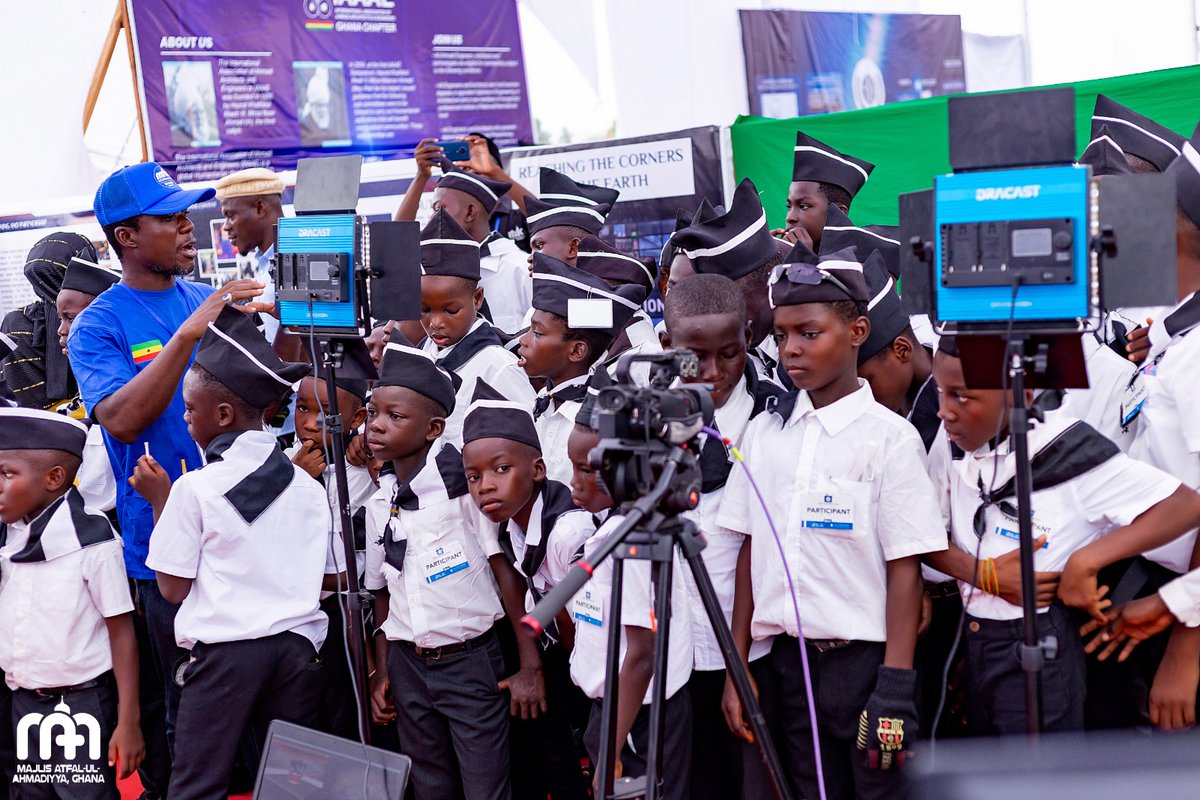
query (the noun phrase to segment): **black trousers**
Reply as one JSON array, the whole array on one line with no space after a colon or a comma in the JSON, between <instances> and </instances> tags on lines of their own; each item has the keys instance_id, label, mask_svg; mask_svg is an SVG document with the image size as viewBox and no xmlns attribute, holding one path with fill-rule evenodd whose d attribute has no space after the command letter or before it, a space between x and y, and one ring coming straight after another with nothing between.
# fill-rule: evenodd
<instances>
[{"instance_id":1,"label":"black trousers","mask_svg":"<svg viewBox=\"0 0 1200 800\"><path fill-rule=\"evenodd\" d=\"M689 785L690 762L693 736L691 698L685 686L665 701L664 713L664 743L661 775L663 800L687 800L691 797ZM645 776L649 749L650 705L644 704L637 716L620 754L625 778ZM601 699L593 702L585 736L585 741L594 769L599 770L599 754L603 716Z\"/></svg>"},{"instance_id":2,"label":"black trousers","mask_svg":"<svg viewBox=\"0 0 1200 800\"><path fill-rule=\"evenodd\" d=\"M542 667L546 690L548 711L533 721L510 717L510 730L512 793L514 800L573 800L586 800L590 788L582 768L582 756L573 725L573 709L577 707L580 698L587 699L570 678L569 654L561 644L556 643L542 648ZM508 673L516 672L515 656L507 659Z\"/></svg>"},{"instance_id":3,"label":"black trousers","mask_svg":"<svg viewBox=\"0 0 1200 800\"><path fill-rule=\"evenodd\" d=\"M117 719L117 692L112 672L101 675L99 686L62 695L43 696L31 690L19 689L12 693L12 726L23 742L17 742L18 760L10 796L23 800L109 800L119 797L114 769L108 766L108 747ZM78 736L74 753L68 752L57 740L59 735L72 733ZM56 708L61 702L69 708L62 729L54 721ZM21 720L32 713L42 715L44 720L38 724L22 724ZM91 730L84 714L95 720L97 730ZM66 772L56 772L57 765L64 765ZM44 743L49 747L45 753L41 750Z\"/></svg>"},{"instance_id":4,"label":"black trousers","mask_svg":"<svg viewBox=\"0 0 1200 800\"><path fill-rule=\"evenodd\" d=\"M319 725L321 730L346 739L358 740L358 715L355 688L346 653L346 641L347 629L343 627L343 618L349 623L349 616L339 609L339 597L335 594L321 601L320 606L329 618L329 626L326 638L320 649L321 666L320 679L320 702ZM369 639L365 639L369 647Z\"/></svg>"},{"instance_id":5,"label":"black trousers","mask_svg":"<svg viewBox=\"0 0 1200 800\"><path fill-rule=\"evenodd\" d=\"M959 738L968 735L965 720L965 695L962 677L964 647L961 638L958 647L951 658L951 650L962 619L962 599L955 583L936 584L928 588L932 605L931 622L925 634L917 643L914 665L918 673L918 709L920 716L920 734L925 740L934 736L935 715L945 686L945 701L941 717L937 720L936 739ZM945 682L943 678L948 660L951 664Z\"/></svg>"},{"instance_id":6,"label":"black trousers","mask_svg":"<svg viewBox=\"0 0 1200 800\"><path fill-rule=\"evenodd\" d=\"M9 786L15 770L16 759L15 752L15 726L11 724L12 720L12 690L8 687L4 671L0 669L0 721L4 721L0 726L0 800L6 800L9 796Z\"/></svg>"},{"instance_id":7,"label":"black trousers","mask_svg":"<svg viewBox=\"0 0 1200 800\"><path fill-rule=\"evenodd\" d=\"M770 797L769 782L756 747L748 744L731 733L721 708L727 672L723 670L694 671L685 687L690 696L693 719L690 776L691 800L728 800L739 797L749 800Z\"/></svg>"},{"instance_id":8,"label":"black trousers","mask_svg":"<svg viewBox=\"0 0 1200 800\"><path fill-rule=\"evenodd\" d=\"M972 733L976 735L994 735L1023 734L1027 731L1025 675L1020 662L1023 623L1021 619L998 621L969 617L965 633L968 717ZM1045 732L1077 731L1083 729L1086 673L1083 651L1077 625L1062 606L1056 603L1038 615L1038 637L1053 635L1057 640L1057 656L1045 660L1042 675L1042 706Z\"/></svg>"},{"instance_id":9,"label":"black trousers","mask_svg":"<svg viewBox=\"0 0 1200 800\"><path fill-rule=\"evenodd\" d=\"M1086 659L1087 681L1087 696L1085 700L1085 728L1089 730L1139 728L1148 730L1152 727L1149 716L1149 700L1155 677L1165 655L1172 627L1140 643L1127 661L1118 662L1114 656L1102 662L1092 656ZM1126 571L1136 567L1144 577L1133 580L1136 588L1127 593L1134 599L1152 595L1179 575L1141 557L1109 565L1098 576L1098 584L1114 587L1113 593L1125 594ZM1075 617L1080 626L1087 620Z\"/></svg>"},{"instance_id":10,"label":"black trousers","mask_svg":"<svg viewBox=\"0 0 1200 800\"><path fill-rule=\"evenodd\" d=\"M151 642L149 628L137 597L136 583L131 581L131 591L138 606L133 615L133 623L138 646L139 666L139 696L141 729L145 745L145 757L138 771L145 800L158 800L166 797L172 766L166 731L166 706L163 677Z\"/></svg>"},{"instance_id":11,"label":"black trousers","mask_svg":"<svg viewBox=\"0 0 1200 800\"><path fill-rule=\"evenodd\" d=\"M164 726L169 758L173 755L180 692L176 679L177 668L188 658L188 652L177 645L175 637L174 621L180 605L169 603L162 597L155 580L135 579L137 605L144 615L146 641L148 645L149 664L162 690ZM143 668L147 665L147 659L140 656L139 661Z\"/></svg>"},{"instance_id":12,"label":"black trousers","mask_svg":"<svg viewBox=\"0 0 1200 800\"><path fill-rule=\"evenodd\" d=\"M262 638L213 644L197 643L185 672L176 731L176 754L169 792L171 800L225 800L231 773L243 733L250 725L259 738L257 745L260 752L269 723L277 718L307 727L315 727L318 712L320 659L310 640L297 633L285 632Z\"/></svg>"},{"instance_id":13,"label":"black trousers","mask_svg":"<svg viewBox=\"0 0 1200 800\"><path fill-rule=\"evenodd\" d=\"M410 645L394 641L389 643L387 668L391 692L398 712L397 727L402 752L413 760L411 786L415 800L508 800L511 796L509 777L509 704L497 685L505 677L503 656L495 635L490 631L475 639L471 649L438 658L417 653Z\"/></svg>"},{"instance_id":14,"label":"black trousers","mask_svg":"<svg viewBox=\"0 0 1200 800\"><path fill-rule=\"evenodd\" d=\"M878 668L883 663L884 643L853 641L820 653L812 644L806 644L812 679L823 773L828 800L904 797L902 773L869 769L865 752L857 749L859 718L875 686ZM782 635L776 637L770 654L751 665L760 690L760 702L795 797L819 798L815 753L798 639Z\"/></svg>"}]
</instances>

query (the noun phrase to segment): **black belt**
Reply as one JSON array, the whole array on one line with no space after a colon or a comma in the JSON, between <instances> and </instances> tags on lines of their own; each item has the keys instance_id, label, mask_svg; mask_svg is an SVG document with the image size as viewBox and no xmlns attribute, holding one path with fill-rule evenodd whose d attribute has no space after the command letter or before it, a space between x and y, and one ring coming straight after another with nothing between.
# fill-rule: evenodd
<instances>
[{"instance_id":1,"label":"black belt","mask_svg":"<svg viewBox=\"0 0 1200 800\"><path fill-rule=\"evenodd\" d=\"M109 684L113 676L112 671L107 671L94 679L70 686L41 688L32 690L36 694L41 697L59 697L76 692L95 688Z\"/></svg>"},{"instance_id":2,"label":"black belt","mask_svg":"<svg viewBox=\"0 0 1200 800\"><path fill-rule=\"evenodd\" d=\"M822 653L845 646L851 643L851 640L835 639L805 639L806 644L814 648L818 653Z\"/></svg>"},{"instance_id":3,"label":"black belt","mask_svg":"<svg viewBox=\"0 0 1200 800\"><path fill-rule=\"evenodd\" d=\"M472 651L488 644L495 635L493 628L476 637L462 642L428 648L420 646L412 642L401 640L396 640L397 644L426 659L435 661L451 655Z\"/></svg>"}]
</instances>

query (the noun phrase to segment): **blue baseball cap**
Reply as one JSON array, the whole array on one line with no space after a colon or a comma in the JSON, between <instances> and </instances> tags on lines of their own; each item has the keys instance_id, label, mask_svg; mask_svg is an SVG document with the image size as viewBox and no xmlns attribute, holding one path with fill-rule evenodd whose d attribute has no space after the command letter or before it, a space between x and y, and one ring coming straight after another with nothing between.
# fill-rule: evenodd
<instances>
[{"instance_id":1,"label":"blue baseball cap","mask_svg":"<svg viewBox=\"0 0 1200 800\"><path fill-rule=\"evenodd\" d=\"M94 199L94 211L101 226L123 221L142 214L167 215L184 211L196 203L208 200L215 196L215 189L209 188L184 191L160 165L154 162L148 162L123 167L112 174L99 186Z\"/></svg>"}]
</instances>

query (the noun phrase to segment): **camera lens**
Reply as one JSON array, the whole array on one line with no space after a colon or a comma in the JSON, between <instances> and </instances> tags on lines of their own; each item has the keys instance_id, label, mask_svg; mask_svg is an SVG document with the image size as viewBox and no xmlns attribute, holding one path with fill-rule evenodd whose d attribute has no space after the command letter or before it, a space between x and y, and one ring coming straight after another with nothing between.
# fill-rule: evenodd
<instances>
[{"instance_id":1,"label":"camera lens","mask_svg":"<svg viewBox=\"0 0 1200 800\"><path fill-rule=\"evenodd\" d=\"M618 411L624 408L626 404L626 399L623 393L618 389L609 387L601 390L597 397L597 403L600 408L606 411Z\"/></svg>"}]
</instances>

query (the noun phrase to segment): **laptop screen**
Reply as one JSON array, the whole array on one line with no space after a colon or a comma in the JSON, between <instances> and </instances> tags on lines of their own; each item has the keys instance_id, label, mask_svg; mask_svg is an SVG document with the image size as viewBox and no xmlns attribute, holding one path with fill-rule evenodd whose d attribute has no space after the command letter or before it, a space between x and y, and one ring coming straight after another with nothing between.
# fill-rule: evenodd
<instances>
[{"instance_id":1,"label":"laptop screen","mask_svg":"<svg viewBox=\"0 0 1200 800\"><path fill-rule=\"evenodd\" d=\"M367 800L396 800L403 797L412 762L408 757L277 720L271 723L254 793L255 800L303 800L307 798L361 797Z\"/></svg>"}]
</instances>

